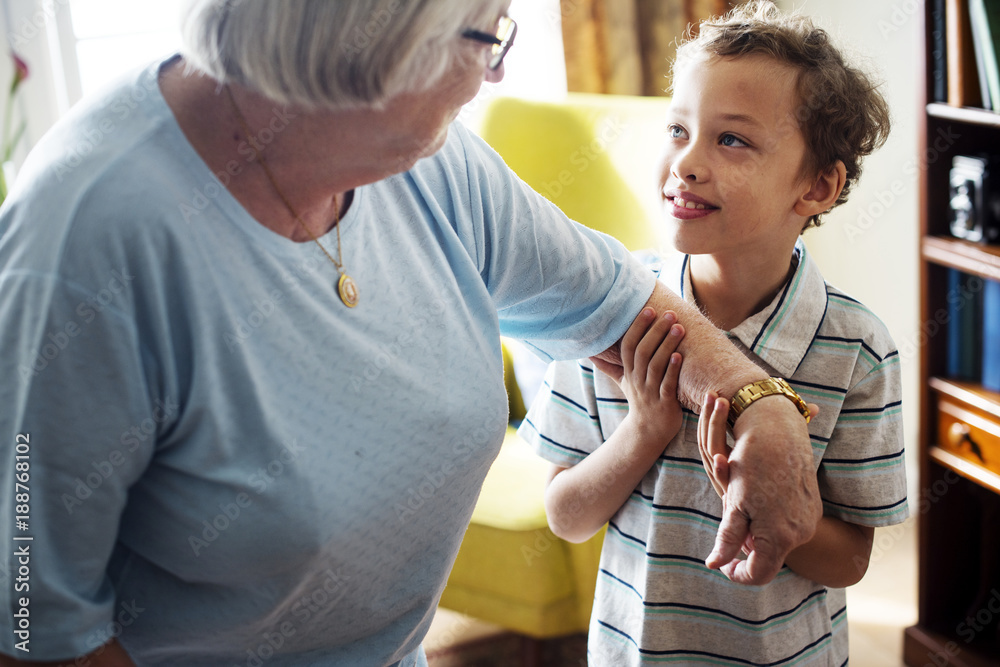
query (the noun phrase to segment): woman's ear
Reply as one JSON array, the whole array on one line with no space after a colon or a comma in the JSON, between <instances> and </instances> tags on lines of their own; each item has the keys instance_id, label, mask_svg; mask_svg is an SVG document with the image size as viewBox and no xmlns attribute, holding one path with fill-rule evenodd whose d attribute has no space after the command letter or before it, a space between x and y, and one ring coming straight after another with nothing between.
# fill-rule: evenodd
<instances>
[{"instance_id":1,"label":"woman's ear","mask_svg":"<svg viewBox=\"0 0 1000 667\"><path fill-rule=\"evenodd\" d=\"M844 187L846 180L846 167L842 161L838 161L823 172L817 175L809 190L805 192L797 202L794 209L797 214L807 218L824 213L834 206Z\"/></svg>"}]
</instances>

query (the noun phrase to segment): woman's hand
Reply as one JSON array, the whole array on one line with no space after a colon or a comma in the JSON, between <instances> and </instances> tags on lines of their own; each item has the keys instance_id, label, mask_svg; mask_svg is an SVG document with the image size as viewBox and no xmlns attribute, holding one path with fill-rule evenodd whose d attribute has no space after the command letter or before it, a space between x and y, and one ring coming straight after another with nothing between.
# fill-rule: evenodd
<instances>
[{"instance_id":1,"label":"woman's hand","mask_svg":"<svg viewBox=\"0 0 1000 667\"><path fill-rule=\"evenodd\" d=\"M699 450L706 474L722 500L728 514L738 513L738 507L729 507L727 493L730 481L730 454L732 450L728 447L726 439L729 402L711 391L706 394L699 419L698 438ZM744 572L739 572L740 562L736 559L731 559L727 562L717 562L713 564L731 579L745 583L753 583L745 579L746 569L750 565L743 564ZM753 558L755 540L753 533L747 533L743 539L741 550L747 557ZM814 404L808 404L812 420L819 413L819 407Z\"/></svg>"}]
</instances>

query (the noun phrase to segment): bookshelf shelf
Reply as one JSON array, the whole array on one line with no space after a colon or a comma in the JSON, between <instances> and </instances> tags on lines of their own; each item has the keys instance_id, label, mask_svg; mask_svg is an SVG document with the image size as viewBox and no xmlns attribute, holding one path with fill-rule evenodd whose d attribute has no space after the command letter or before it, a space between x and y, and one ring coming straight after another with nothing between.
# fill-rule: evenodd
<instances>
[{"instance_id":1,"label":"bookshelf shelf","mask_svg":"<svg viewBox=\"0 0 1000 667\"><path fill-rule=\"evenodd\" d=\"M980 385L948 378L933 377L928 379L928 383L931 388L943 395L949 396L971 406L992 414L1000 414L1000 393L993 392L985 389Z\"/></svg>"},{"instance_id":2,"label":"bookshelf shelf","mask_svg":"<svg viewBox=\"0 0 1000 667\"><path fill-rule=\"evenodd\" d=\"M920 171L920 242L919 247L921 321L926 338L919 344L919 445L916 454L920 463L920 500L910 499L919 524L918 623L906 629L903 640L904 663L912 667L976 667L1000 664L1000 630L992 618L989 627L969 638L966 620L982 608L990 591L1000 590L1000 394L972 381L960 381L948 376L966 374L968 366L955 365L966 351L994 349L966 342L976 337L955 337L979 329L963 329L971 321L968 303L982 303L988 290L977 291L975 299L961 292L962 301L956 301L956 284L972 284L970 276L1000 282L1000 245L977 244L954 238L950 234L950 172L955 156L1000 153L1000 113L975 107L980 90L970 94L970 85L981 89L974 57L971 71L967 60L954 56L961 40L948 32L949 18L967 12L970 4L979 0L926 0L921 17L924 19L923 59L924 103L921 106L919 149L926 158L926 169ZM953 269L968 276L970 283L957 283ZM962 88L956 97L951 83Z\"/></svg>"},{"instance_id":3,"label":"bookshelf shelf","mask_svg":"<svg viewBox=\"0 0 1000 667\"><path fill-rule=\"evenodd\" d=\"M926 110L929 117L989 127L1000 128L1000 113L973 107L958 107L942 103L935 102L927 104Z\"/></svg>"},{"instance_id":4,"label":"bookshelf shelf","mask_svg":"<svg viewBox=\"0 0 1000 667\"><path fill-rule=\"evenodd\" d=\"M953 471L993 493L1000 494L1000 475L986 469L976 464L958 456L938 446L934 446L930 448L929 454L932 460L942 466Z\"/></svg>"},{"instance_id":5,"label":"bookshelf shelf","mask_svg":"<svg viewBox=\"0 0 1000 667\"><path fill-rule=\"evenodd\" d=\"M1000 247L971 243L963 240L940 236L928 236L923 238L921 243L922 257L926 260L936 264L953 268L991 280L1000 280Z\"/></svg>"},{"instance_id":6,"label":"bookshelf shelf","mask_svg":"<svg viewBox=\"0 0 1000 667\"><path fill-rule=\"evenodd\" d=\"M909 630L917 641L905 647L904 654L904 661L907 665L923 667L942 664L949 665L953 667L996 667L1000 655L976 655L966 650L966 645L961 640L957 641L950 636L935 631L915 626ZM928 662L923 651L927 647L927 655L937 656L939 660L947 660L947 662Z\"/></svg>"}]
</instances>

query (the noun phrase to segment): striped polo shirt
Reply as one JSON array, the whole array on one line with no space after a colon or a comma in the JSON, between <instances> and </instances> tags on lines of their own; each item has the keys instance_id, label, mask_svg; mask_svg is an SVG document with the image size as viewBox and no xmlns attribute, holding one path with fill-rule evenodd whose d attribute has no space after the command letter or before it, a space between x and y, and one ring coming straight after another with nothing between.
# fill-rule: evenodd
<instances>
[{"instance_id":1,"label":"striped polo shirt","mask_svg":"<svg viewBox=\"0 0 1000 667\"><path fill-rule=\"evenodd\" d=\"M724 507L704 472L697 445L697 414L685 409L681 429L610 522L603 550L589 635L590 665L615 667L661 664L708 665L846 665L848 658L845 590L824 587L783 567L772 582L763 586L739 586L703 564L714 543ZM794 274L769 306L726 334L733 343L769 374L786 378L799 394L821 408L809 428L825 514L862 526L886 526L904 521L908 515L903 447L899 354L884 325L862 304L826 283L800 239L793 254ZM627 400L615 383L584 360L552 363L545 382L519 431L540 455L558 466L571 467L602 444L622 422L628 410ZM693 301L687 257L680 255L648 260L660 280L688 301Z\"/></svg>"}]
</instances>

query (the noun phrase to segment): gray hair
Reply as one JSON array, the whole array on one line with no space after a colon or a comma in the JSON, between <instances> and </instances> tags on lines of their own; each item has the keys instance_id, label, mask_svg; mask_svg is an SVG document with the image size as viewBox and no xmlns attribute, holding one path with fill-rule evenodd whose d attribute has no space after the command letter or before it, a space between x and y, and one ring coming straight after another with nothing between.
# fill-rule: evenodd
<instances>
[{"instance_id":1,"label":"gray hair","mask_svg":"<svg viewBox=\"0 0 1000 667\"><path fill-rule=\"evenodd\" d=\"M222 83L231 82L243 85L275 101L309 108L334 109L377 107L397 94L425 89L444 75L463 52L458 46L462 29L473 28L489 31L510 0L190 0L183 27L183 54L189 65Z\"/></svg>"}]
</instances>

